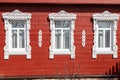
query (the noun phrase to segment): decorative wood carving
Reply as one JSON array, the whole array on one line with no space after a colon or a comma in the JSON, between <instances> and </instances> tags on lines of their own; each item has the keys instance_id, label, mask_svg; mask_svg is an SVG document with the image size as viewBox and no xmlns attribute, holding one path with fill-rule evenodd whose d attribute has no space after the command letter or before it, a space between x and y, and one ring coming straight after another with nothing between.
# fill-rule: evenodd
<instances>
[{"instance_id":1,"label":"decorative wood carving","mask_svg":"<svg viewBox=\"0 0 120 80\"><path fill-rule=\"evenodd\" d=\"M104 11L103 13L98 13L93 15L94 25L93 26L94 34L94 38L93 43L94 41L92 56L93 58L97 58L97 54L104 54L102 53L107 54L113 54L113 58L117 58L118 57L117 54L118 50L118 46L115 44L117 43L116 36L117 24L118 18L119 20L119 15L118 14L114 14L108 11ZM113 43L112 41L113 46L112 44L113 47L111 51L103 51L101 52L97 50L97 44L96 46L97 41L97 37L98 37L97 33L97 29L98 25L97 26L97 21L113 21L114 23L112 30L113 32L113 36L112 34L113 38Z\"/></svg>"},{"instance_id":2,"label":"decorative wood carving","mask_svg":"<svg viewBox=\"0 0 120 80\"><path fill-rule=\"evenodd\" d=\"M38 35L38 43L39 47L42 47L42 32L43 31L39 30Z\"/></svg>"},{"instance_id":3,"label":"decorative wood carving","mask_svg":"<svg viewBox=\"0 0 120 80\"><path fill-rule=\"evenodd\" d=\"M57 13L53 13L49 14L50 24L51 38L50 42L51 44L49 48L50 52L49 58L52 59L54 58L54 55L67 55L65 54L70 55L71 55L71 58L74 59L75 57L75 53L74 38L74 28L75 24L76 14L70 13L65 12L67 11L62 10L61 11ZM55 25L55 21L53 20L71 20L71 29L70 27L71 31L71 41L70 50L68 51L63 50L57 51L54 49L55 44L54 46L55 40L55 35L54 37L55 30L54 29Z\"/></svg>"},{"instance_id":4,"label":"decorative wood carving","mask_svg":"<svg viewBox=\"0 0 120 80\"><path fill-rule=\"evenodd\" d=\"M84 29L82 32L82 46L85 47L86 43L86 33Z\"/></svg>"},{"instance_id":5,"label":"decorative wood carving","mask_svg":"<svg viewBox=\"0 0 120 80\"><path fill-rule=\"evenodd\" d=\"M13 12L6 12L2 14L4 21L6 34L5 39L4 54L4 59L9 59L9 55L27 55L27 59L30 59L31 57L31 53L30 38L30 34L29 36L30 32L29 34L30 27L30 23L31 15L30 13L24 13L18 10L14 10ZM26 47L26 51L18 51L20 52L12 51L10 49L10 40L9 42L10 38L10 33L9 35L10 31L9 33L10 24L9 21L11 20L25 20L26 22L26 26L27 24L26 29L26 35L27 33L26 38L26 45L27 43Z\"/></svg>"}]
</instances>

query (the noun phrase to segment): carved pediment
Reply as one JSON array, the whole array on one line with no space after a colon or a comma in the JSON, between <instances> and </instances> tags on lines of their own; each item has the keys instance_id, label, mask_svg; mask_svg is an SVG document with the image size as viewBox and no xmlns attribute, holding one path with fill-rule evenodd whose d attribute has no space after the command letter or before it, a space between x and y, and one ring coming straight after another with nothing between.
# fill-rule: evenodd
<instances>
[{"instance_id":1,"label":"carved pediment","mask_svg":"<svg viewBox=\"0 0 120 80\"><path fill-rule=\"evenodd\" d=\"M118 20L119 19L119 15L117 14L112 13L108 11L104 11L103 13L98 13L93 15L93 19L102 20L116 20L117 19Z\"/></svg>"},{"instance_id":2,"label":"carved pediment","mask_svg":"<svg viewBox=\"0 0 120 80\"><path fill-rule=\"evenodd\" d=\"M30 19L31 18L31 14L29 13L24 13L16 9L17 10L15 10L11 12L6 12L2 14L4 19Z\"/></svg>"},{"instance_id":3,"label":"carved pediment","mask_svg":"<svg viewBox=\"0 0 120 80\"><path fill-rule=\"evenodd\" d=\"M49 18L52 19L76 19L76 14L70 13L65 12L67 11L62 10L61 11L57 13L53 13L49 14Z\"/></svg>"}]
</instances>

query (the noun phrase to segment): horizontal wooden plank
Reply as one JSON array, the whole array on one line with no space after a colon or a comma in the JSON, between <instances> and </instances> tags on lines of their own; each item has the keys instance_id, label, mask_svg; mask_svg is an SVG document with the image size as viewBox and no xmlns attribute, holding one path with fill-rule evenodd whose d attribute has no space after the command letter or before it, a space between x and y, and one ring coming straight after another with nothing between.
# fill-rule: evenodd
<instances>
[{"instance_id":1,"label":"horizontal wooden plank","mask_svg":"<svg viewBox=\"0 0 120 80\"><path fill-rule=\"evenodd\" d=\"M11 0L13 1L5 0L7 1L0 0L0 3L35 3L48 4L119 4L120 2L119 0L110 1L108 0L104 1L100 1L92 0L93 1L86 0L82 0L78 1L80 0L76 0L72 1L74 0L70 0L68 1L66 0L62 1L64 0L58 1L54 0L48 1L50 0L43 1L45 0L36 0L38 1L31 0L27 0L23 1L19 0Z\"/></svg>"}]
</instances>

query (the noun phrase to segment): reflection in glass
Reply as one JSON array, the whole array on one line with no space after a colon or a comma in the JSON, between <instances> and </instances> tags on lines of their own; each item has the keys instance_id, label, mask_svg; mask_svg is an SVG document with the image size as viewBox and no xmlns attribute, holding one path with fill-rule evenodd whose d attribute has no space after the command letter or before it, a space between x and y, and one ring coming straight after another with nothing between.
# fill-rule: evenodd
<instances>
[{"instance_id":1,"label":"reflection in glass","mask_svg":"<svg viewBox=\"0 0 120 80\"><path fill-rule=\"evenodd\" d=\"M24 21L12 21L11 24L12 24L12 28L24 28Z\"/></svg>"},{"instance_id":2,"label":"reflection in glass","mask_svg":"<svg viewBox=\"0 0 120 80\"><path fill-rule=\"evenodd\" d=\"M56 20L55 23L55 27L58 28L69 28L71 24L71 21L69 20Z\"/></svg>"}]
</instances>

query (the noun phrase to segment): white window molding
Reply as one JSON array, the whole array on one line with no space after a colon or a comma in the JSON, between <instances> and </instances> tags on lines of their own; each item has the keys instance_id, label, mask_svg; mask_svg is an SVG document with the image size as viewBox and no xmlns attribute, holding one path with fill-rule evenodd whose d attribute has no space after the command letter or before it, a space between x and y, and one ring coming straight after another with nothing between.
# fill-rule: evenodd
<instances>
[{"instance_id":1,"label":"white window molding","mask_svg":"<svg viewBox=\"0 0 120 80\"><path fill-rule=\"evenodd\" d=\"M84 29L82 32L82 46L85 47L86 43L86 33Z\"/></svg>"},{"instance_id":2,"label":"white window molding","mask_svg":"<svg viewBox=\"0 0 120 80\"><path fill-rule=\"evenodd\" d=\"M38 35L38 43L39 47L42 47L42 30L39 30Z\"/></svg>"},{"instance_id":3,"label":"white window molding","mask_svg":"<svg viewBox=\"0 0 120 80\"><path fill-rule=\"evenodd\" d=\"M112 54L113 56L113 58L117 58L118 56L117 51L118 53L118 46L115 44L117 43L116 36L117 24L119 17L119 15L117 14L110 13L109 11L105 11L102 13L98 13L93 15L93 19L94 23L93 23L94 37L94 41L92 42L94 42L92 54L92 58L97 58L97 54ZM110 31L111 31L111 38L110 36L111 42L110 41L111 47L111 48L112 49L108 50L106 48L99 50L98 43L98 31L99 27L98 23L99 21L106 22L113 22L113 26L112 24Z\"/></svg>"},{"instance_id":4,"label":"white window molding","mask_svg":"<svg viewBox=\"0 0 120 80\"><path fill-rule=\"evenodd\" d=\"M30 28L30 24L31 14L29 13L25 13L18 10L14 10L13 12L6 12L2 14L4 21L6 34L5 39L4 54L4 59L9 59L9 55L27 55L27 59L31 59L31 53L30 38L30 33L29 32ZM10 22L13 21L25 21L25 26L26 24L25 29L25 35L26 33L25 40L25 49L23 50L19 49L15 50L11 49L12 47L11 41L12 41L11 37L12 33L11 32L12 24Z\"/></svg>"},{"instance_id":5,"label":"white window molding","mask_svg":"<svg viewBox=\"0 0 120 80\"><path fill-rule=\"evenodd\" d=\"M57 13L53 13L49 14L50 24L51 38L50 42L51 44L49 48L50 51L49 58L52 59L54 58L54 55L71 55L71 59L74 59L75 57L75 53L74 38L74 28L75 24L76 14L70 13L68 13L63 10L61 10L61 11ZM55 42L55 33L56 35L55 31L56 33L55 28L55 21L68 21L66 20L70 21L71 24L69 29L71 30L69 32L71 33L69 33L71 38L68 39L70 39L69 46L70 46L69 49L56 49L55 46L56 45ZM63 34L62 32L61 34Z\"/></svg>"}]
</instances>

